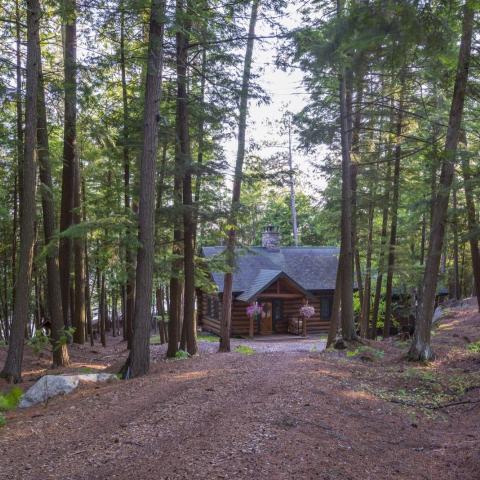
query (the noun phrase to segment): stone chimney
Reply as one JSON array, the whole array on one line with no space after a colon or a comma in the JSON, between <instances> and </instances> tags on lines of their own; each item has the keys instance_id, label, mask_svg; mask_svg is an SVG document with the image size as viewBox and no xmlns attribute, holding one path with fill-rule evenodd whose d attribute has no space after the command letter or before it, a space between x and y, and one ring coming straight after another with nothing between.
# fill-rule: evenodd
<instances>
[{"instance_id":1,"label":"stone chimney","mask_svg":"<svg viewBox=\"0 0 480 480\"><path fill-rule=\"evenodd\" d=\"M262 234L262 247L271 250L275 250L279 249L280 245L280 234L277 227L272 225L268 225L264 230Z\"/></svg>"}]
</instances>

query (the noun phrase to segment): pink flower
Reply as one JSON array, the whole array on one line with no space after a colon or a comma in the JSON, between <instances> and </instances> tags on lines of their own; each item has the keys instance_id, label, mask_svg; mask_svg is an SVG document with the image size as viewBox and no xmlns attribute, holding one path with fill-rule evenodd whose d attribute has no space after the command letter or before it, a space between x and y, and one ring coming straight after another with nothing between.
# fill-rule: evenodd
<instances>
[{"instance_id":1,"label":"pink flower","mask_svg":"<svg viewBox=\"0 0 480 480\"><path fill-rule=\"evenodd\" d=\"M305 305L303 305L300 309L300 315L307 319L313 316L315 312L315 311L314 307L307 304Z\"/></svg>"},{"instance_id":2,"label":"pink flower","mask_svg":"<svg viewBox=\"0 0 480 480\"><path fill-rule=\"evenodd\" d=\"M253 304L248 306L246 310L247 315L250 317L255 316L263 311L262 306L256 302Z\"/></svg>"}]
</instances>

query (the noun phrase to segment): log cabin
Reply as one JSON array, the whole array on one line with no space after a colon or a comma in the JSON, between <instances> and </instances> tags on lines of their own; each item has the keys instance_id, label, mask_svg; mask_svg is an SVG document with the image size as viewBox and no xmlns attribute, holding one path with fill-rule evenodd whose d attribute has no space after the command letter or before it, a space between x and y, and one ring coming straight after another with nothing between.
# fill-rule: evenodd
<instances>
[{"instance_id":1,"label":"log cabin","mask_svg":"<svg viewBox=\"0 0 480 480\"><path fill-rule=\"evenodd\" d=\"M262 235L262 245L239 248L236 252L236 266L233 275L233 287L231 336L243 336L285 334L318 334L327 332L330 321L338 262L339 249L334 247L281 247L279 230L272 226L267 226ZM222 303L224 272L210 272L218 293L198 292L198 324L203 330L219 334L222 311ZM208 246L202 248L202 255L210 260L223 254L225 246ZM315 314L306 320L300 315L300 308L307 303L315 308ZM262 313L253 317L247 316L247 307L256 302L262 307Z\"/></svg>"}]
</instances>

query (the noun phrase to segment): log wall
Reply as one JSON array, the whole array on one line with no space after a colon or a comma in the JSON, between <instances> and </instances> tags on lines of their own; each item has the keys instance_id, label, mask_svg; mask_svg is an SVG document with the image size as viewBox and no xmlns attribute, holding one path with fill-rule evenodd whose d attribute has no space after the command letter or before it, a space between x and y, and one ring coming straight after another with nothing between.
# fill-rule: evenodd
<instances>
[{"instance_id":1,"label":"log wall","mask_svg":"<svg viewBox=\"0 0 480 480\"><path fill-rule=\"evenodd\" d=\"M198 323L204 330L219 334L220 330L221 301L217 295L213 295L202 293L201 296ZM325 297L333 300L333 291L326 291L324 292L316 292L313 297L309 300L309 304L313 306L315 310L314 316L307 320L307 334L314 334L327 333L330 322L330 318L321 318L320 311L320 298ZM246 313L247 303L236 300L232 302L232 336L249 336L249 330L250 320ZM283 299L283 312L282 319L273 324L274 333L284 334L288 333L288 319L292 317L298 317L300 308L303 304L303 298L296 299ZM208 296L211 302L218 301L218 319L208 314ZM273 300L267 297L268 293L265 291L265 297L259 298L258 302L269 301ZM254 322L254 335L259 334L259 327L257 322Z\"/></svg>"}]
</instances>

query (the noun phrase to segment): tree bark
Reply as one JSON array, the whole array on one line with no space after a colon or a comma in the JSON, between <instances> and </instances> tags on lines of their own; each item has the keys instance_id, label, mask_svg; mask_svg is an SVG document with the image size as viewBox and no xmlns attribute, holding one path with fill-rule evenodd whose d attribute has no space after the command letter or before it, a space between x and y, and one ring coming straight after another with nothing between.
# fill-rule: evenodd
<instances>
[{"instance_id":1,"label":"tree bark","mask_svg":"<svg viewBox=\"0 0 480 480\"><path fill-rule=\"evenodd\" d=\"M341 280L341 316L342 336L344 340L351 341L356 339L356 335L353 314L353 262L352 239L352 207L351 170L350 147L348 129L348 112L346 96L346 76L344 71L339 80L340 85L339 90L342 156L342 204L341 227L341 244L342 246L340 254ZM338 13L341 14L340 8Z\"/></svg>"},{"instance_id":2,"label":"tree bark","mask_svg":"<svg viewBox=\"0 0 480 480\"><path fill-rule=\"evenodd\" d=\"M237 221L238 211L240 207L240 200L246 137L246 124L248 112L248 103L252 62L255 31L260 0L252 0L252 5L249 25L249 29L242 81L242 86L240 96L238 142L231 207L228 224L231 226L228 233L228 238L225 252L226 258L226 262L228 270L224 277L224 283L222 307L222 314L220 328L220 340L219 351L224 352L230 352L231 309L232 305L233 273L235 262L235 252Z\"/></svg>"},{"instance_id":3,"label":"tree bark","mask_svg":"<svg viewBox=\"0 0 480 480\"><path fill-rule=\"evenodd\" d=\"M36 173L36 146L37 124L37 110L39 62L37 41L38 35L40 12L39 0L27 0L27 56L25 126L25 138L22 177L23 181L22 192L22 214L20 220L20 234L19 267L15 288L16 292L7 357L4 367L0 375L8 381L16 383L21 381L21 370L23 357L25 328L28 320L34 243L35 237L34 227L36 206L35 199Z\"/></svg>"},{"instance_id":4,"label":"tree bark","mask_svg":"<svg viewBox=\"0 0 480 480\"><path fill-rule=\"evenodd\" d=\"M53 362L53 367L63 367L69 365L69 357L67 344L61 340L63 334L64 324L62 308L58 256L58 245L56 239L55 200L53 194L53 184L51 170L49 145L44 85L41 61L41 52L39 36L36 39L39 77L37 110L38 114L37 136L39 172L41 185L44 237L47 250L46 258L47 282L47 300L51 323L52 350Z\"/></svg>"},{"instance_id":5,"label":"tree bark","mask_svg":"<svg viewBox=\"0 0 480 480\"><path fill-rule=\"evenodd\" d=\"M63 158L62 187L61 202L60 229L62 233L72 225L73 217L74 186L76 143L77 89L76 72L77 68L76 57L76 0L63 0L64 16L63 20L64 28L64 131ZM72 321L70 306L70 281L72 242L69 237L61 237L59 249L59 263L62 299L62 308L65 326L71 325Z\"/></svg>"},{"instance_id":6,"label":"tree bark","mask_svg":"<svg viewBox=\"0 0 480 480\"><path fill-rule=\"evenodd\" d=\"M184 260L184 304L183 327L185 332L186 350L191 355L197 354L197 347L195 325L195 273L194 250L194 236L195 232L193 210L192 183L192 163L189 128L189 116L187 82L187 69L189 34L191 26L190 15L188 2L177 0L176 4L178 28L176 36L177 52L177 99L176 130L177 134L176 157L176 165L183 173L183 216Z\"/></svg>"},{"instance_id":7,"label":"tree bark","mask_svg":"<svg viewBox=\"0 0 480 480\"><path fill-rule=\"evenodd\" d=\"M452 217L453 243L454 279L454 298L458 301L461 297L460 276L459 267L459 250L458 227L458 221L457 214L458 216L457 203L457 195L456 188L454 185L452 195Z\"/></svg>"},{"instance_id":8,"label":"tree bark","mask_svg":"<svg viewBox=\"0 0 480 480\"><path fill-rule=\"evenodd\" d=\"M450 190L453 180L456 154L460 131L467 85L470 62L474 13L475 9L473 0L467 0L464 6L461 43L459 53L455 83L450 112L445 146L443 154L440 180L434 207L432 226L423 282L423 290L422 299L419 311L419 317L416 322L414 336L408 356L413 360L420 360L427 361L435 357L430 345L431 333L431 327L441 254L443 245Z\"/></svg>"},{"instance_id":9,"label":"tree bark","mask_svg":"<svg viewBox=\"0 0 480 480\"><path fill-rule=\"evenodd\" d=\"M469 240L472 262L472 268L476 293L478 308L480 313L480 253L478 243L478 238L474 233L478 228L474 198L473 193L472 181L468 154L464 154L462 157L462 172L463 176L466 205L467 215L467 223L469 234Z\"/></svg>"},{"instance_id":10,"label":"tree bark","mask_svg":"<svg viewBox=\"0 0 480 480\"><path fill-rule=\"evenodd\" d=\"M366 264L366 268L364 288L364 296L361 309L360 322L360 336L365 339L368 335L368 331L370 314L371 298L371 264L372 256L373 234L374 213L375 207L375 187L373 187L372 197L370 202L368 216L368 236L367 243Z\"/></svg>"},{"instance_id":11,"label":"tree bark","mask_svg":"<svg viewBox=\"0 0 480 480\"><path fill-rule=\"evenodd\" d=\"M395 262L395 251L397 240L398 211L400 194L400 164L402 152L401 143L401 138L403 126L404 99L405 93L405 66L400 75L400 81L401 87L396 126L396 142L394 154L393 194L392 198L391 215L391 224L389 246L388 252L387 277L385 299L386 304L384 325L383 332L384 337L390 336L392 309L393 278Z\"/></svg>"},{"instance_id":12,"label":"tree bark","mask_svg":"<svg viewBox=\"0 0 480 480\"><path fill-rule=\"evenodd\" d=\"M120 9L120 60L122 95L123 117L123 127L122 152L124 171L124 205L126 217L130 216L131 205L130 186L130 161L129 128L129 112L126 73L125 34L125 6L123 0ZM129 240L132 234L131 228L127 227L126 235L127 241L125 247L125 262L127 274L126 291L126 299L124 323L124 331L127 342L127 346L130 350L133 333L133 323L135 299L135 261L133 251Z\"/></svg>"},{"instance_id":13,"label":"tree bark","mask_svg":"<svg viewBox=\"0 0 480 480\"><path fill-rule=\"evenodd\" d=\"M296 208L295 185L294 173L293 168L292 147L291 116L288 119L288 153L289 175L290 201L290 206L292 222L294 245L297 246L299 245L298 231L297 216Z\"/></svg>"},{"instance_id":14,"label":"tree bark","mask_svg":"<svg viewBox=\"0 0 480 480\"><path fill-rule=\"evenodd\" d=\"M15 1L15 22L16 44L16 97L15 101L16 105L16 137L17 142L16 149L17 153L16 172L14 179L13 206L12 240L11 271L12 299L12 311L15 300L15 290L17 257L17 241L18 219L18 212L19 194L21 190L22 177L21 174L23 167L23 122L22 99L22 80L21 39L21 21L19 5L19 0ZM6 305L7 313L6 319L8 320L9 309L7 301ZM8 291L5 291L6 296Z\"/></svg>"},{"instance_id":15,"label":"tree bark","mask_svg":"<svg viewBox=\"0 0 480 480\"><path fill-rule=\"evenodd\" d=\"M388 163L384 192L383 201L382 226L381 229L381 241L378 264L378 272L376 282L374 301L372 316L371 334L371 338L375 339L377 335L377 328L379 309L381 299L381 295L383 276L385 257L385 248L387 241L387 234L390 190L391 186L391 164Z\"/></svg>"},{"instance_id":16,"label":"tree bark","mask_svg":"<svg viewBox=\"0 0 480 480\"><path fill-rule=\"evenodd\" d=\"M125 373L126 378L137 377L148 373L150 362L150 352L149 343L150 337L154 255L155 225L155 186L156 158L158 143L158 126L160 119L160 105L163 59L163 43L165 2L161 0L152 0L149 31L149 45L148 52L143 124L143 144L140 167L139 220L139 247L137 255L135 312L132 346L126 366Z\"/></svg>"},{"instance_id":17,"label":"tree bark","mask_svg":"<svg viewBox=\"0 0 480 480\"><path fill-rule=\"evenodd\" d=\"M73 241L74 255L74 278L75 282L74 297L74 319L73 324L75 328L74 337L74 342L80 344L84 344L86 339L86 316L85 293L85 256L84 237L76 235ZM81 177L79 159L75 155L74 176L74 201L73 224L81 224Z\"/></svg>"}]
</instances>

